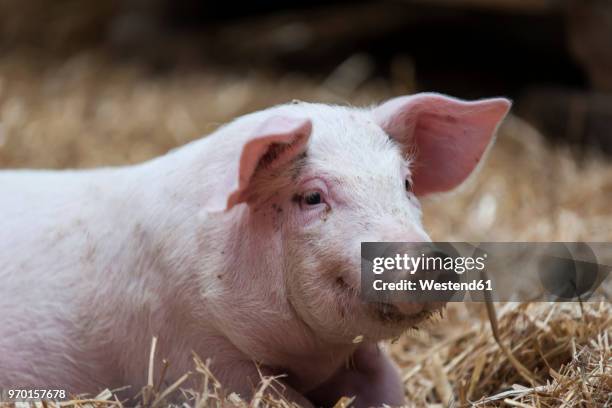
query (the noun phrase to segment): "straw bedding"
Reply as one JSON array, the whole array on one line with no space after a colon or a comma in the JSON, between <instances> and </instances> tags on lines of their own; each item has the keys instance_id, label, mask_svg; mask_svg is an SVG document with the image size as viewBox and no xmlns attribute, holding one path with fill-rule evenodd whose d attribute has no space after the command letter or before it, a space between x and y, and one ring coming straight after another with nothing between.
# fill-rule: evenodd
<instances>
[{"instance_id":1,"label":"straw bedding","mask_svg":"<svg viewBox=\"0 0 612 408\"><path fill-rule=\"evenodd\" d=\"M370 104L398 92L395 85L376 79L351 90L291 75L278 79L257 73L241 76L207 70L177 70L163 75L153 74L138 65L116 65L96 53L82 53L64 62L44 62L21 54L0 60L0 167L87 167L138 162L157 155L208 132L236 115L294 99L339 103ZM612 322L610 303L566 304L496 304L497 324L494 334L484 305L451 305L444 314L444 325L433 322L388 343L389 350L401 368L408 399L413 406L466 405L532 407L571 406L599 407L612 405L612 355L610 349ZM481 173L457 193L425 201L425 223L435 240L512 241L533 241L562 240L608 241L612 239L612 164L594 153L580 158L563 148L549 146L533 128L516 117L510 117L499 132L498 141ZM280 387L274 378L264 378L254 401L244 402L236 395L225 395L204 361L195 358L192 375L202 379L202 389L182 391L180 382L164 390L153 385L142 390L137 403L144 406L165 406L168 395L183 401L185 406L289 406L275 391ZM122 406L110 390L82 397L61 406L97 407ZM350 403L350 397L337 402L340 407ZM150 373L157 385L160 373ZM133 400L122 405L135 405Z\"/></svg>"}]
</instances>

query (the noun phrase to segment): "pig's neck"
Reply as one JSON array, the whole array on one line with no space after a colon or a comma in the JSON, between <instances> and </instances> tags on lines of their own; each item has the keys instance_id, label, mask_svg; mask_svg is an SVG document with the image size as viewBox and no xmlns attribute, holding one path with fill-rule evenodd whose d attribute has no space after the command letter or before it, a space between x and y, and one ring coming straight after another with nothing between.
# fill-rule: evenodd
<instances>
[{"instance_id":1,"label":"pig's neck","mask_svg":"<svg viewBox=\"0 0 612 408\"><path fill-rule=\"evenodd\" d=\"M208 342L226 338L230 349L235 349L237 359L255 360L282 371L291 368L301 375L294 381L308 387L308 383L321 378L335 370L353 351L352 347L334 345L324 342L297 317L289 301L285 288L281 235L275 232L271 223L266 227L257 224L262 222L261 214L255 214L245 205L239 205L225 213L206 213L201 210L201 202L209 191L207 183L214 179L214 163L210 169L204 163L197 174L193 174L193 166L176 167L176 162L190 164L190 157L206 156L206 143L195 143L191 147L182 160L157 160L145 174L142 186L158 186L151 190L147 189L141 217L146 224L151 238L147 245L149 254L142 254L142 259L158 259L153 285L163 282L164 288L155 288L167 296L165 311L145 317L163 323L154 327L162 338L169 331L168 338L177 335L177 331L189 331L178 335L184 339L185 353L193 349L203 358L216 357ZM176 321L174 325L164 326L167 321ZM168 311L168 305L175 310Z\"/></svg>"},{"instance_id":2,"label":"pig's neck","mask_svg":"<svg viewBox=\"0 0 612 408\"><path fill-rule=\"evenodd\" d=\"M216 328L238 349L250 359L261 362L284 373L288 371L294 386L307 389L333 371L346 360L353 351L353 347L334 345L322 340L299 318L288 299L285 279L284 260L287 255L283 253L282 235L275 231L274 223L265 221L266 216L241 204L229 213L212 215L205 222L201 233L208 244L210 264L218 266L205 269L207 286L214 294L208 298Z\"/></svg>"}]
</instances>

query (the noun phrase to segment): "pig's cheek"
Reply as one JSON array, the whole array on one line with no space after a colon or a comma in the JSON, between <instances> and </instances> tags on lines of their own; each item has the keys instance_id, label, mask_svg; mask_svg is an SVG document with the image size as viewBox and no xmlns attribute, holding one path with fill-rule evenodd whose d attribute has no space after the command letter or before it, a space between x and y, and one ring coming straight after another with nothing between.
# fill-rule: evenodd
<instances>
[{"instance_id":1,"label":"pig's cheek","mask_svg":"<svg viewBox=\"0 0 612 408\"><path fill-rule=\"evenodd\" d=\"M408 196L408 199L411 205L415 208L419 215L421 214L422 210L422 206L420 200L412 193L411 192Z\"/></svg>"},{"instance_id":2,"label":"pig's cheek","mask_svg":"<svg viewBox=\"0 0 612 408\"><path fill-rule=\"evenodd\" d=\"M323 222L327 221L331 212L327 205L321 205L314 208L310 209L303 210L299 208L296 209L296 223L300 226L305 227L314 225Z\"/></svg>"}]
</instances>

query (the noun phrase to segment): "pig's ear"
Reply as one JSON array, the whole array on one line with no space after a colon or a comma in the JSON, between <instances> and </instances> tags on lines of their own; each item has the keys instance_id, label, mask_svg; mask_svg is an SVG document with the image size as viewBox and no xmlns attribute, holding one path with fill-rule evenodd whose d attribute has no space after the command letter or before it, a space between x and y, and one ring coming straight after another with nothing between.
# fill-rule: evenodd
<instances>
[{"instance_id":1,"label":"pig's ear","mask_svg":"<svg viewBox=\"0 0 612 408\"><path fill-rule=\"evenodd\" d=\"M503 98L484 99L470 102L432 93L425 93L395 98L374 109L373 113L376 122L385 130L388 135L400 143L407 153L412 153L415 161L412 168L413 174L413 187L415 194L420 195L451 190L463 182L477 166L492 141L498 126L511 107L511 102Z\"/></svg>"},{"instance_id":2,"label":"pig's ear","mask_svg":"<svg viewBox=\"0 0 612 408\"><path fill-rule=\"evenodd\" d=\"M205 206L206 211L221 211L228 210L247 199L245 194L254 175L257 171L265 169L274 169L286 164L297 156L304 152L312 129L311 120L280 116L275 116L267 119L248 135L230 147L231 152L227 158L227 169L215 183L214 190Z\"/></svg>"}]
</instances>

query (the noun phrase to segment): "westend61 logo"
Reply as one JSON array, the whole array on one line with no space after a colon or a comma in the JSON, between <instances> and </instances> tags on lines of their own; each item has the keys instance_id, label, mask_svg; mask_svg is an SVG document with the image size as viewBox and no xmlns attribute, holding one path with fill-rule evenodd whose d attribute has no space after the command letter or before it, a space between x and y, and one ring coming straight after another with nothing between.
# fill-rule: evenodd
<instances>
[{"instance_id":1,"label":"westend61 logo","mask_svg":"<svg viewBox=\"0 0 612 408\"><path fill-rule=\"evenodd\" d=\"M362 242L361 295L365 301L382 302L485 301L608 301L606 288L612 289L612 282L608 279L612 264L612 243L518 243L475 243L453 242L415 243L406 242L378 243Z\"/></svg>"}]
</instances>

